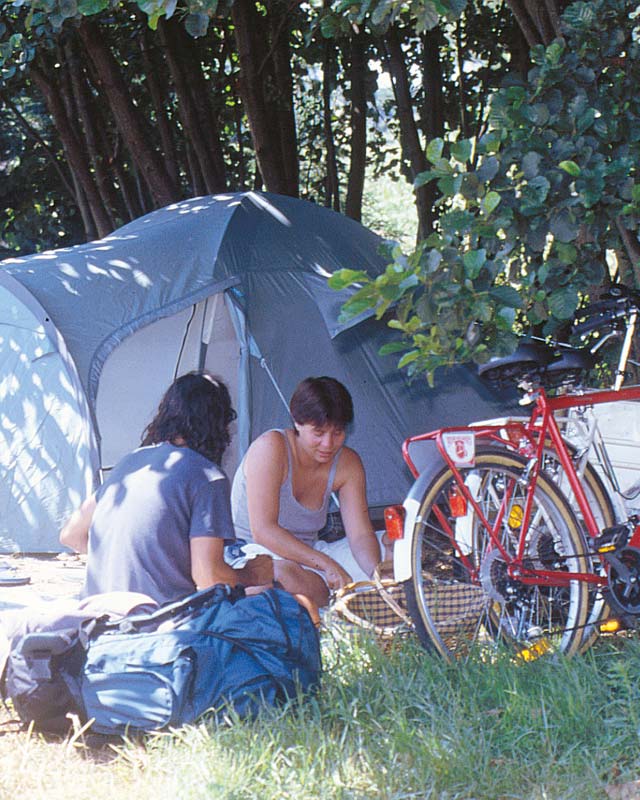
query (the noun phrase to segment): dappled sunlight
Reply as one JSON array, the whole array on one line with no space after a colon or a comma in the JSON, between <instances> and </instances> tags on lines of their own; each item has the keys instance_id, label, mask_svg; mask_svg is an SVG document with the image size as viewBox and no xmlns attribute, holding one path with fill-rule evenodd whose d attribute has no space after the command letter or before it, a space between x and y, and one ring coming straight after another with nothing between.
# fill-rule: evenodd
<instances>
[{"instance_id":1,"label":"dappled sunlight","mask_svg":"<svg viewBox=\"0 0 640 800\"><path fill-rule=\"evenodd\" d=\"M27 308L0 287L5 326L12 322L11 335L3 335L0 361L0 552L42 552L59 551L58 532L67 517L92 488L91 461L91 434L86 416L80 412L78 391L69 377L63 359L39 322Z\"/></svg>"},{"instance_id":2,"label":"dappled sunlight","mask_svg":"<svg viewBox=\"0 0 640 800\"><path fill-rule=\"evenodd\" d=\"M80 278L80 275L76 268L69 264L64 262L58 265L59 270L65 275L71 278Z\"/></svg>"},{"instance_id":3,"label":"dappled sunlight","mask_svg":"<svg viewBox=\"0 0 640 800\"><path fill-rule=\"evenodd\" d=\"M291 220L281 211L260 194L253 192L249 192L246 196L248 200L269 214L280 223L288 227L292 226Z\"/></svg>"}]
</instances>

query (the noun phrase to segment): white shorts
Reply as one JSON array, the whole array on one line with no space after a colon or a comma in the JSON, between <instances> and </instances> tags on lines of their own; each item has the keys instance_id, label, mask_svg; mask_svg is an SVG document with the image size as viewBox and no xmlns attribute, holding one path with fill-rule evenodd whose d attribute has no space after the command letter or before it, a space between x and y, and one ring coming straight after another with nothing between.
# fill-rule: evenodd
<instances>
[{"instance_id":1,"label":"white shorts","mask_svg":"<svg viewBox=\"0 0 640 800\"><path fill-rule=\"evenodd\" d=\"M327 555L339 564L352 578L353 582L366 581L370 579L358 564L349 545L347 538L343 537L335 542L327 542L319 539L312 548ZM243 567L249 561L259 555L265 554L270 556L277 561L285 559L261 545L254 543L248 543L240 545L231 545L225 548L225 562L236 569ZM384 548L381 542L384 531L376 531L380 549L380 560L383 556ZM304 566L308 570L314 572L324 578L324 574L319 570Z\"/></svg>"}]
</instances>

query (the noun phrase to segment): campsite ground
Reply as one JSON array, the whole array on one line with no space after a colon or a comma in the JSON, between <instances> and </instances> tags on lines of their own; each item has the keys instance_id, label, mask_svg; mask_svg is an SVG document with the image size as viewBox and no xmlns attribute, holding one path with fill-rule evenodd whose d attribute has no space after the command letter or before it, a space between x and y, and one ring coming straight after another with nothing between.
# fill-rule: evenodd
<instances>
[{"instance_id":1,"label":"campsite ground","mask_svg":"<svg viewBox=\"0 0 640 800\"><path fill-rule=\"evenodd\" d=\"M640 800L640 642L636 634L604 640L586 654L576 659L548 658L522 665L498 656L489 662L447 665L408 641L392 653L384 653L372 642L336 628L323 633L324 677L320 693L299 707L268 709L255 721L206 722L135 742L94 741L78 729L66 739L48 739L29 731L18 731L9 708L0 711L0 798L19 797L29 800L165 800L284 800L370 800L514 799L529 800ZM26 604L30 598L71 598L82 585L83 561L74 557L14 558L9 561L32 577L29 586L0 589L0 604Z\"/></svg>"}]
</instances>

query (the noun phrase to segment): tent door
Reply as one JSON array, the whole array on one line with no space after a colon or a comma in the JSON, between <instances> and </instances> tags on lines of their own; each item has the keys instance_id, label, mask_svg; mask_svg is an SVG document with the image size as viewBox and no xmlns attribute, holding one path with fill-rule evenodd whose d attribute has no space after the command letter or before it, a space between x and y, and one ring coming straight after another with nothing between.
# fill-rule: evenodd
<instances>
[{"instance_id":1,"label":"tent door","mask_svg":"<svg viewBox=\"0 0 640 800\"><path fill-rule=\"evenodd\" d=\"M139 446L142 433L152 418L164 392L176 376L195 369L205 368L222 379L227 384L235 407L237 402L240 348L222 293L212 296L171 316L156 321L140 329L123 341L110 355L103 367L97 394L96 413L101 445L101 461L103 474L128 452ZM231 477L238 459L238 448L233 440L223 460L223 467Z\"/></svg>"}]
</instances>

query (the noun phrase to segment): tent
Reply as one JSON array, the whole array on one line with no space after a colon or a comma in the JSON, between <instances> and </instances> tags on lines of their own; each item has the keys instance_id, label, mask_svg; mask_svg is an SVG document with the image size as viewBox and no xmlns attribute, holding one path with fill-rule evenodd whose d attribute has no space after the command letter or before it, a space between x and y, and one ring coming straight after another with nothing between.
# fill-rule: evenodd
<instances>
[{"instance_id":1,"label":"tent","mask_svg":"<svg viewBox=\"0 0 640 800\"><path fill-rule=\"evenodd\" d=\"M175 376L195 368L208 368L228 383L238 415L232 443L222 465L230 476L252 439L268 428L288 425L286 402L296 384L307 375L333 375L352 391L357 416L348 441L361 454L367 471L369 504L373 507L402 500L412 481L400 455L405 436L445 423L460 423L501 413L501 408L469 371L460 370L432 392L423 380L410 384L396 368L396 357L381 358L377 351L390 333L384 324L370 317L342 325L337 316L347 294L329 290L325 278L339 267L364 268L377 275L385 268L378 237L354 221L309 202L265 193L248 192L190 199L150 213L98 241L0 262L0 552L54 552L60 550L57 532L70 513L124 453L137 446L163 392Z\"/></svg>"}]
</instances>

